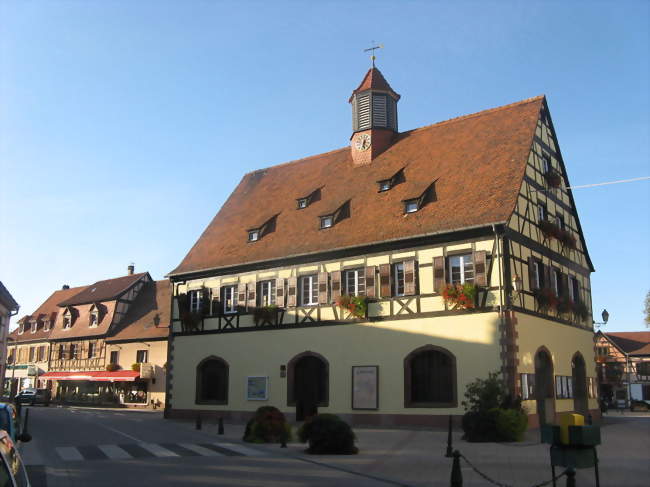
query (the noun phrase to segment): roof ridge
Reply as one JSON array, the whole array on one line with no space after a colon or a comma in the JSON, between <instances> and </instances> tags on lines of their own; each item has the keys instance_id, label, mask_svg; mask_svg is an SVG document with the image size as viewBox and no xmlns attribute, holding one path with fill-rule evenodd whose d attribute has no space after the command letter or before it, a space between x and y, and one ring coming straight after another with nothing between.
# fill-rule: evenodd
<instances>
[{"instance_id":1,"label":"roof ridge","mask_svg":"<svg viewBox=\"0 0 650 487\"><path fill-rule=\"evenodd\" d=\"M469 114L463 115L438 122L428 125L409 130L410 131L401 132L399 135L416 132L445 124L451 123L481 116L508 109L517 106L526 104L545 99L545 95L539 95L534 97L529 98L508 104L483 110Z\"/></svg>"}]
</instances>

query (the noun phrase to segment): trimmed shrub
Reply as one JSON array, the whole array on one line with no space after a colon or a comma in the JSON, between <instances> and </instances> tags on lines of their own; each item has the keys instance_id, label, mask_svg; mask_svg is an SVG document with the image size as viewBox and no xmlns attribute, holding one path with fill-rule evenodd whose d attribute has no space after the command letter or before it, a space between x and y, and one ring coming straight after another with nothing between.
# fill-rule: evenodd
<instances>
[{"instance_id":1,"label":"trimmed shrub","mask_svg":"<svg viewBox=\"0 0 650 487\"><path fill-rule=\"evenodd\" d=\"M261 406L256 412L254 416L247 423L243 439L244 441L256 443L280 443L283 437L287 442L291 441L291 427L287 422L284 414L275 407L271 406Z\"/></svg>"},{"instance_id":2,"label":"trimmed shrub","mask_svg":"<svg viewBox=\"0 0 650 487\"><path fill-rule=\"evenodd\" d=\"M501 441L521 441L528 424L528 417L524 410L518 409L508 409L496 408L496 431L497 435Z\"/></svg>"},{"instance_id":3,"label":"trimmed shrub","mask_svg":"<svg viewBox=\"0 0 650 487\"><path fill-rule=\"evenodd\" d=\"M308 448L306 451L311 454L354 454L358 453L358 449L354 444L356 438L350 426L344 421L337 416L332 414L319 414L304 423L298 431L298 435L301 442L308 443Z\"/></svg>"}]
</instances>

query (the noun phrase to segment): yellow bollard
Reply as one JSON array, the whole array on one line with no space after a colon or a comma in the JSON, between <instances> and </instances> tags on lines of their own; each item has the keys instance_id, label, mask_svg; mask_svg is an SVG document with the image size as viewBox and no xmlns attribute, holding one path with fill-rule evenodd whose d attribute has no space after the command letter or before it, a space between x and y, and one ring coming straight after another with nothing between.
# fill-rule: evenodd
<instances>
[{"instance_id":1,"label":"yellow bollard","mask_svg":"<svg viewBox=\"0 0 650 487\"><path fill-rule=\"evenodd\" d=\"M562 444L569 445L569 426L584 426L584 416L579 414L568 413L566 414L562 414L560 418L560 440Z\"/></svg>"}]
</instances>

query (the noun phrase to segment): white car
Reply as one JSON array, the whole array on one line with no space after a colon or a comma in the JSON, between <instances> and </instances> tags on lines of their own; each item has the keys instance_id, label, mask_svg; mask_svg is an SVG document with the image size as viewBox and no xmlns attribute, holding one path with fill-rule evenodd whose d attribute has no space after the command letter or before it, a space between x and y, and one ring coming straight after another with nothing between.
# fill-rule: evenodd
<instances>
[{"instance_id":1,"label":"white car","mask_svg":"<svg viewBox=\"0 0 650 487\"><path fill-rule=\"evenodd\" d=\"M31 487L25 467L19 453L15 447L15 445L8 433L4 430L0 430L0 487Z\"/></svg>"}]
</instances>

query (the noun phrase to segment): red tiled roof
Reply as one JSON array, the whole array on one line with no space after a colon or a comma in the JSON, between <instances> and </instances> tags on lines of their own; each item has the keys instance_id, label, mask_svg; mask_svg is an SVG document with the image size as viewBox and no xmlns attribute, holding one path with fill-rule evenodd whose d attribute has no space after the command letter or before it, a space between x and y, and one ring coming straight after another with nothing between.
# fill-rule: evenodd
<instances>
[{"instance_id":1,"label":"red tiled roof","mask_svg":"<svg viewBox=\"0 0 650 487\"><path fill-rule=\"evenodd\" d=\"M18 329L13 330L9 335L10 337L18 342L22 342L48 339L55 324L58 313L61 309L58 307L58 303L71 297L83 290L86 286L72 288L60 290L56 291L31 314L19 319L19 323L26 319L28 323L34 317L42 315L49 315L49 318L53 320L48 331L44 331L42 323L40 324L36 333L32 333L28 327L22 334L18 334Z\"/></svg>"},{"instance_id":2,"label":"red tiled roof","mask_svg":"<svg viewBox=\"0 0 650 487\"><path fill-rule=\"evenodd\" d=\"M50 335L50 339L70 339L83 337L100 336L107 333L112 323L117 303L116 301L105 301L100 304L99 322L96 326L90 327L90 321L91 309L95 305L92 303L72 306L73 318L72 326L68 328L63 328L63 319L64 309L61 309Z\"/></svg>"},{"instance_id":3,"label":"red tiled roof","mask_svg":"<svg viewBox=\"0 0 650 487\"><path fill-rule=\"evenodd\" d=\"M68 306L84 304L111 300L115 299L147 273L140 273L117 278L100 281L88 286L83 290L77 294L59 303L59 306Z\"/></svg>"},{"instance_id":4,"label":"red tiled roof","mask_svg":"<svg viewBox=\"0 0 650 487\"><path fill-rule=\"evenodd\" d=\"M171 299L171 287L168 280L154 281L146 283L131 306L127 314L117 328L106 341L117 341L135 339L163 338L168 336L170 323ZM154 320L157 315L160 322L158 326L154 326Z\"/></svg>"},{"instance_id":5,"label":"red tiled roof","mask_svg":"<svg viewBox=\"0 0 650 487\"><path fill-rule=\"evenodd\" d=\"M352 247L507 222L515 207L540 111L545 99L541 96L509 105L461 117L399 134L395 143L368 165L354 167L349 147L246 174L179 266L169 274L174 275ZM325 230L319 230L318 216L350 199L350 217ZM420 211L404 216L402 200L419 196L422 188L434 182L435 201L429 202ZM275 229L254 243L247 243L247 230L273 214L277 214ZM380 194L376 182L403 167L405 181ZM322 188L320 200L301 210L296 209L296 199L310 193L316 187Z\"/></svg>"},{"instance_id":6,"label":"red tiled roof","mask_svg":"<svg viewBox=\"0 0 650 487\"><path fill-rule=\"evenodd\" d=\"M380 71L376 67L372 67L367 72L359 86L353 92L349 100L350 103L354 94L360 92L365 91L370 89L389 92L398 100L400 99L400 95L395 92L391 87Z\"/></svg>"},{"instance_id":7,"label":"red tiled roof","mask_svg":"<svg viewBox=\"0 0 650 487\"><path fill-rule=\"evenodd\" d=\"M616 346L626 353L633 355L646 355L650 354L650 332L613 332L603 334L610 339Z\"/></svg>"}]
</instances>

